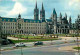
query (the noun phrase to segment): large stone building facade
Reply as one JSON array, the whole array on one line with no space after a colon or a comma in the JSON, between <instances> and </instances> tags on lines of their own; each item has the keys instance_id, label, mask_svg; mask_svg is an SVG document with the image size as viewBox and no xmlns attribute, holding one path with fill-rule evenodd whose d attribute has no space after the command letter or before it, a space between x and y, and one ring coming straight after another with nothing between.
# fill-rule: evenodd
<instances>
[{"instance_id":1,"label":"large stone building facade","mask_svg":"<svg viewBox=\"0 0 80 55\"><path fill-rule=\"evenodd\" d=\"M69 31L71 24L71 17L70 17L68 22L67 18L67 14L65 14L65 18L64 16L63 18L61 12L59 17L57 17L57 14L55 9L54 9L50 18L48 19L45 18L45 10L42 2L42 7L40 11L40 20L39 17L39 10L37 6L37 2L36 1L36 5L34 9L34 19L26 19L22 18L20 14L19 13L18 18L12 18L0 17L0 18L2 21L1 20L2 24L2 27L1 25L2 29L2 33L5 34L16 34L18 32L21 34L28 34L32 33L35 34L33 33L38 34L52 33L57 34L61 34L65 33L65 34L69 33Z\"/></svg>"},{"instance_id":2,"label":"large stone building facade","mask_svg":"<svg viewBox=\"0 0 80 55\"><path fill-rule=\"evenodd\" d=\"M1 30L2 26L2 21L0 17L0 43L1 45L2 36L1 38L2 28Z\"/></svg>"},{"instance_id":3,"label":"large stone building facade","mask_svg":"<svg viewBox=\"0 0 80 55\"><path fill-rule=\"evenodd\" d=\"M75 33L80 34L80 15L78 15L77 20L76 18L75 23L72 23L71 26L69 33L72 34L77 34Z\"/></svg>"},{"instance_id":4,"label":"large stone building facade","mask_svg":"<svg viewBox=\"0 0 80 55\"><path fill-rule=\"evenodd\" d=\"M59 34L65 34L69 33L69 31L71 23L71 17L70 17L68 22L67 18L67 14L65 12L65 17L62 17L62 16L61 12L59 17L57 17L57 12L56 14L55 8L52 13L51 18L50 17L51 22L48 22L49 28L50 30L49 31L50 33Z\"/></svg>"}]
</instances>

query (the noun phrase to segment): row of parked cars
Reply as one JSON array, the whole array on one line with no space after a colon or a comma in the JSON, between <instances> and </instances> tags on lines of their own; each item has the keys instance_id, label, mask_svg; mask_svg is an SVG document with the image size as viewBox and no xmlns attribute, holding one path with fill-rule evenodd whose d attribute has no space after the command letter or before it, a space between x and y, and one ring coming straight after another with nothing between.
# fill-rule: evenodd
<instances>
[{"instance_id":1,"label":"row of parked cars","mask_svg":"<svg viewBox=\"0 0 80 55\"><path fill-rule=\"evenodd\" d=\"M23 43L19 43L14 45L17 47L22 47L27 46ZM43 42L39 41L37 42L36 43L35 41L34 46L39 45L43 45Z\"/></svg>"}]
</instances>

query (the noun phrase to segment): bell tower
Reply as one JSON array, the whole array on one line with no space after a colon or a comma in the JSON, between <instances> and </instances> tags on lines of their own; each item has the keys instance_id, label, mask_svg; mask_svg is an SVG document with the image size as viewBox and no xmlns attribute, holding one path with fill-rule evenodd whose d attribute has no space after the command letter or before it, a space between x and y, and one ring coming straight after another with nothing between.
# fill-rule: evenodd
<instances>
[{"instance_id":1,"label":"bell tower","mask_svg":"<svg viewBox=\"0 0 80 55\"><path fill-rule=\"evenodd\" d=\"M39 20L39 9L37 7L37 1L35 6L34 13L34 20Z\"/></svg>"},{"instance_id":2,"label":"bell tower","mask_svg":"<svg viewBox=\"0 0 80 55\"><path fill-rule=\"evenodd\" d=\"M45 12L44 7L42 2L42 7L40 13L40 19L43 21L41 22L45 22Z\"/></svg>"}]
</instances>

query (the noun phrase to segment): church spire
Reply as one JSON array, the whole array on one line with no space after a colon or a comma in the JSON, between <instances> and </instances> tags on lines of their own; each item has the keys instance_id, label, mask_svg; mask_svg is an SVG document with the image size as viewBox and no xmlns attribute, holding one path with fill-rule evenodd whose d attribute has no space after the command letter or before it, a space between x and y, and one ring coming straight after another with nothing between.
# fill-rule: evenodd
<instances>
[{"instance_id":1,"label":"church spire","mask_svg":"<svg viewBox=\"0 0 80 55\"><path fill-rule=\"evenodd\" d=\"M42 4L42 9L40 10L44 10L43 1Z\"/></svg>"},{"instance_id":2,"label":"church spire","mask_svg":"<svg viewBox=\"0 0 80 55\"><path fill-rule=\"evenodd\" d=\"M18 18L20 19L21 18L21 14L19 12Z\"/></svg>"},{"instance_id":3,"label":"church spire","mask_svg":"<svg viewBox=\"0 0 80 55\"><path fill-rule=\"evenodd\" d=\"M35 9L37 9L37 0L36 2Z\"/></svg>"},{"instance_id":4,"label":"church spire","mask_svg":"<svg viewBox=\"0 0 80 55\"><path fill-rule=\"evenodd\" d=\"M70 15L69 22L71 22L71 17Z\"/></svg>"},{"instance_id":5,"label":"church spire","mask_svg":"<svg viewBox=\"0 0 80 55\"><path fill-rule=\"evenodd\" d=\"M60 18L62 18L62 15L60 11Z\"/></svg>"},{"instance_id":6,"label":"church spire","mask_svg":"<svg viewBox=\"0 0 80 55\"><path fill-rule=\"evenodd\" d=\"M67 14L65 12L65 17L67 20Z\"/></svg>"},{"instance_id":7,"label":"church spire","mask_svg":"<svg viewBox=\"0 0 80 55\"><path fill-rule=\"evenodd\" d=\"M71 29L71 15L69 18L69 26Z\"/></svg>"},{"instance_id":8,"label":"church spire","mask_svg":"<svg viewBox=\"0 0 80 55\"><path fill-rule=\"evenodd\" d=\"M78 15L78 18L80 18L80 15Z\"/></svg>"},{"instance_id":9,"label":"church spire","mask_svg":"<svg viewBox=\"0 0 80 55\"><path fill-rule=\"evenodd\" d=\"M45 11L43 6L43 2L42 4L42 7L40 11L40 19L43 21L41 22L45 22Z\"/></svg>"},{"instance_id":10,"label":"church spire","mask_svg":"<svg viewBox=\"0 0 80 55\"><path fill-rule=\"evenodd\" d=\"M56 11L54 7L53 12L53 14L56 14Z\"/></svg>"},{"instance_id":11,"label":"church spire","mask_svg":"<svg viewBox=\"0 0 80 55\"><path fill-rule=\"evenodd\" d=\"M34 20L39 20L39 10L37 6L37 0L36 3L34 10Z\"/></svg>"},{"instance_id":12,"label":"church spire","mask_svg":"<svg viewBox=\"0 0 80 55\"><path fill-rule=\"evenodd\" d=\"M44 10L44 7L42 2L42 10Z\"/></svg>"},{"instance_id":13,"label":"church spire","mask_svg":"<svg viewBox=\"0 0 80 55\"><path fill-rule=\"evenodd\" d=\"M60 11L60 24L62 24L62 15Z\"/></svg>"}]
</instances>

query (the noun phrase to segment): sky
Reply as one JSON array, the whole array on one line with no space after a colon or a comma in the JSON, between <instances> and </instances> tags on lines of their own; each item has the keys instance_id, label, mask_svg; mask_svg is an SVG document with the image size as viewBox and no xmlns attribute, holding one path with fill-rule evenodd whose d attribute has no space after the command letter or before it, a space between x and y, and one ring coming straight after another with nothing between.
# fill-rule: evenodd
<instances>
[{"instance_id":1,"label":"sky","mask_svg":"<svg viewBox=\"0 0 80 55\"><path fill-rule=\"evenodd\" d=\"M68 18L67 18L68 20L71 15L72 20L73 24L75 22L75 18L76 20L79 13L80 15L80 5L79 7L80 3L80 0L4 0L0 0L0 16L3 17L11 17L15 18L18 17L19 12L20 13L22 17L22 18L29 19L34 19L34 10L36 2L37 1L37 5L39 9L39 15L40 13L42 3L42 1L44 6L45 12L45 18L48 19L50 18L53 10L55 7L55 9L59 18L60 14L61 11L63 18L65 16L65 12L67 14Z\"/></svg>"}]
</instances>

